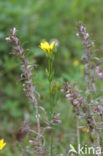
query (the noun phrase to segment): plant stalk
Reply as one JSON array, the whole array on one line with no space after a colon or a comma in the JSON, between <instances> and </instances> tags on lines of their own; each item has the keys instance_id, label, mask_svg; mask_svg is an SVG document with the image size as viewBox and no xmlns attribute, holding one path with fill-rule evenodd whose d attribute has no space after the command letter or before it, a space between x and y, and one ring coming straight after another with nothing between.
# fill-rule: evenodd
<instances>
[{"instance_id":1,"label":"plant stalk","mask_svg":"<svg viewBox=\"0 0 103 156\"><path fill-rule=\"evenodd\" d=\"M80 136L79 123L79 116L77 116L77 149L79 147L80 143ZM80 156L79 152L78 155L79 156ZM77 150L78 152L78 149Z\"/></svg>"},{"instance_id":2,"label":"plant stalk","mask_svg":"<svg viewBox=\"0 0 103 156\"><path fill-rule=\"evenodd\" d=\"M53 78L51 74L52 74L53 71L51 70L53 70L52 67L53 62L50 60L50 57L48 61L49 69L49 80L48 78L49 82L49 93L50 107L49 105L50 109L49 111L50 115L50 122L52 119L53 108L52 97L53 99L52 94L52 82ZM53 125L51 125L51 133L50 146L50 152L51 156L53 156Z\"/></svg>"}]
</instances>

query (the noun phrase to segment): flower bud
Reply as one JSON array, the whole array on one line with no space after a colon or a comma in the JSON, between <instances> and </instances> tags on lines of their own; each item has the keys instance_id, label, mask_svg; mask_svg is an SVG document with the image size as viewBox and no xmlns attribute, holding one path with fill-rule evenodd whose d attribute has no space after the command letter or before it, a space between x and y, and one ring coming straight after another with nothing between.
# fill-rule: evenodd
<instances>
[{"instance_id":1,"label":"flower bud","mask_svg":"<svg viewBox=\"0 0 103 156\"><path fill-rule=\"evenodd\" d=\"M6 37L5 40L9 42L11 42L11 38L10 37Z\"/></svg>"},{"instance_id":2,"label":"flower bud","mask_svg":"<svg viewBox=\"0 0 103 156\"><path fill-rule=\"evenodd\" d=\"M76 33L76 36L79 37L80 36L79 33Z\"/></svg>"},{"instance_id":3,"label":"flower bud","mask_svg":"<svg viewBox=\"0 0 103 156\"><path fill-rule=\"evenodd\" d=\"M60 120L55 120L54 122L59 124L63 122Z\"/></svg>"},{"instance_id":4,"label":"flower bud","mask_svg":"<svg viewBox=\"0 0 103 156\"><path fill-rule=\"evenodd\" d=\"M80 102L76 99L74 99L73 102L74 105L78 105Z\"/></svg>"},{"instance_id":5,"label":"flower bud","mask_svg":"<svg viewBox=\"0 0 103 156\"><path fill-rule=\"evenodd\" d=\"M103 72L98 73L98 76L101 78L103 78Z\"/></svg>"},{"instance_id":6,"label":"flower bud","mask_svg":"<svg viewBox=\"0 0 103 156\"><path fill-rule=\"evenodd\" d=\"M67 99L68 98L71 97L71 94L66 94Z\"/></svg>"},{"instance_id":7,"label":"flower bud","mask_svg":"<svg viewBox=\"0 0 103 156\"><path fill-rule=\"evenodd\" d=\"M89 38L89 34L87 32L84 36L84 40L87 40Z\"/></svg>"},{"instance_id":8,"label":"flower bud","mask_svg":"<svg viewBox=\"0 0 103 156\"><path fill-rule=\"evenodd\" d=\"M14 27L12 31L12 35L15 36L16 34L16 28Z\"/></svg>"},{"instance_id":9,"label":"flower bud","mask_svg":"<svg viewBox=\"0 0 103 156\"><path fill-rule=\"evenodd\" d=\"M34 140L29 140L30 145L31 144L35 144Z\"/></svg>"}]
</instances>

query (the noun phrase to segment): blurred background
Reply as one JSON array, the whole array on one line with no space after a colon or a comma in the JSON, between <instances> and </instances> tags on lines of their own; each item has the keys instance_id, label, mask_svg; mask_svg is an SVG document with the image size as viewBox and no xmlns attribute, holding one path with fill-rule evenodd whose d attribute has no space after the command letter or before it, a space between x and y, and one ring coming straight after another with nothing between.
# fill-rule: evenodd
<instances>
[{"instance_id":1,"label":"blurred background","mask_svg":"<svg viewBox=\"0 0 103 156\"><path fill-rule=\"evenodd\" d=\"M76 36L77 26L78 21L82 21L87 27L87 31L90 33L91 37L95 42L96 54L99 56L103 56L103 43L102 45L103 39L103 1L97 0L51 0L20 0L22 1L14 0L0 0L0 122L0 137L5 139L7 143L6 147L0 153L0 155L5 156L18 156L23 155L24 151L24 147L28 147L28 138L18 138L19 129L22 127L24 121L28 120L35 123L35 118L32 117L35 116L35 111L32 106L28 103L26 98L22 91L22 82L19 82L21 70L20 66L21 64L18 59L10 54L12 49L10 45L5 41L5 37L9 35L11 28L16 27L17 29L17 35L19 36L22 45L26 52L26 55L33 64L37 64L33 71L33 80L38 92L40 93L41 97L38 103L46 108L48 107L48 83L46 74L45 70L47 66L47 61L45 55L39 46L41 41L44 39L48 41L48 42L55 38L59 43L58 51L56 55L55 68L55 79L57 87L57 97L55 109L56 111L61 113L61 118L63 122L60 126L56 131L55 143L57 148L56 152L63 153L67 150L70 143L75 141L76 137L74 136L73 131L75 134L75 117L73 117L71 104L67 101L62 93L60 93L60 89L63 87L63 83L67 81L74 82L76 81L81 84L83 81L83 65L80 60L82 53L82 49L79 38L78 40ZM33 126L35 129L35 124Z\"/></svg>"}]
</instances>

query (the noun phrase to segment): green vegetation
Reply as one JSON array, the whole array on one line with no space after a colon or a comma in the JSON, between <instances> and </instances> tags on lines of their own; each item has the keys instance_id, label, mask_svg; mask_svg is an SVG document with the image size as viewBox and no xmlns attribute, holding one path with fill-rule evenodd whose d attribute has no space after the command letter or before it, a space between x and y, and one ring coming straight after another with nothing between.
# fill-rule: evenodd
<instances>
[{"instance_id":1,"label":"green vegetation","mask_svg":"<svg viewBox=\"0 0 103 156\"><path fill-rule=\"evenodd\" d=\"M48 96L49 92L48 87L48 80L46 75L45 68L47 65L47 61L45 55L39 47L40 43L43 39L49 41L53 40L53 39L57 40L59 44L55 62L55 73L57 92L56 106L55 110L61 113L61 119L63 123L56 130L56 142L54 143L57 147L57 152L65 153L68 149L72 139L76 140L75 131L75 127L76 123L74 115L72 113L72 107L70 103L64 96L60 91L65 81L77 82L82 85L83 79L83 65L80 59L83 52L81 46L80 41L76 37L77 28L76 28L78 21L82 21L83 23L87 25L88 31L92 37L96 42L97 56L103 56L102 52L103 48L102 45L103 39L103 35L102 31L103 27L103 22L102 18L103 12L102 5L103 7L103 1L95 0L51 0L20 0L22 1L14 0L0 0L0 70L0 108L1 106L0 117L1 121L0 126L0 138L5 138L7 145L0 153L1 156L18 156L22 155L23 151L23 147L28 146L28 138L23 138L19 140L17 136L22 125L24 120L29 119L31 123L35 121L34 115L33 106L28 104L28 101L22 91L22 84L23 83L19 82L20 77L19 76L21 72L20 68L20 64L19 60L14 57L10 54L11 48L9 44L5 41L5 37L9 35L10 28L16 27L18 31L17 33L21 40L22 45L25 50L25 54L34 65L33 76L33 81L35 85L38 92L40 93L41 97L39 101L40 105L43 105L48 111L48 105L49 101ZM81 132L81 140L85 143L88 137ZM78 65L73 62L76 60L80 61ZM32 127L36 127L33 124ZM76 143L73 145L76 146Z\"/></svg>"}]
</instances>

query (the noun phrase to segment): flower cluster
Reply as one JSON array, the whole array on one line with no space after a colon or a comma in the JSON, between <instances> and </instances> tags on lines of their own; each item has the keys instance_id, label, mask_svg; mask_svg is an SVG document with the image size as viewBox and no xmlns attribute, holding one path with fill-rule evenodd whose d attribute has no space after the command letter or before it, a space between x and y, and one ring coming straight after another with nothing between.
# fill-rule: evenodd
<instances>
[{"instance_id":1,"label":"flower cluster","mask_svg":"<svg viewBox=\"0 0 103 156\"><path fill-rule=\"evenodd\" d=\"M73 112L76 112L76 116L77 114L80 118L85 119L88 126L91 131L92 131L94 127L94 123L92 114L91 114L88 112L89 108L88 102L86 100L80 93L76 86L75 86L71 84L67 85L69 84L65 84L65 86L61 91L65 93L66 94L66 98L72 103L73 107Z\"/></svg>"},{"instance_id":2,"label":"flower cluster","mask_svg":"<svg viewBox=\"0 0 103 156\"><path fill-rule=\"evenodd\" d=\"M72 104L74 108L74 111L79 115L81 115L81 107L85 113L86 112L88 108L88 104L84 97L82 96L77 88L74 84L69 84L69 86L66 82L65 86L61 91L65 93L66 94L66 98L70 101L71 101Z\"/></svg>"},{"instance_id":3,"label":"flower cluster","mask_svg":"<svg viewBox=\"0 0 103 156\"><path fill-rule=\"evenodd\" d=\"M38 144L39 154L43 152L42 149L41 133L40 128L40 120L39 109L36 97L35 96L36 94L39 95L36 91L35 89L35 85L34 87L32 81L31 75L32 77L32 71L31 73L32 67L32 66L29 62L27 58L25 58L24 50L21 46L19 42L19 38L16 37L16 28L13 28L11 32L11 35L5 39L9 42L12 43L13 46L12 47L15 55L19 56L21 60L22 64L22 71L21 78L23 81L23 89L26 95L30 101L30 103L32 103L36 111L37 128L37 137L36 139L38 143L36 144Z\"/></svg>"},{"instance_id":4,"label":"flower cluster","mask_svg":"<svg viewBox=\"0 0 103 156\"><path fill-rule=\"evenodd\" d=\"M88 107L87 112L85 118L89 127L92 131L93 133L93 130L96 137L95 141L94 139L94 143L96 146L100 146L100 141L101 135L100 137L100 132L103 128L102 126L102 129L100 125L101 121L99 120L98 119L99 115L101 115L102 110L102 106L101 97L99 97L97 98L96 78L95 73L96 72L99 77L99 78L103 78L103 72L99 69L100 67L96 65L96 63L100 64L100 59L94 56L91 48L95 47L94 46L94 41L92 41L89 39L90 37L86 30L85 26L84 26L80 23L79 22L78 28L79 32L76 34L81 40L82 45L84 49L84 54L82 58L82 59L84 63L84 67L85 85L85 93L86 101L88 101Z\"/></svg>"},{"instance_id":5,"label":"flower cluster","mask_svg":"<svg viewBox=\"0 0 103 156\"><path fill-rule=\"evenodd\" d=\"M89 57L87 58L91 58L92 54L91 56L91 52L90 48L94 46L94 42L93 41L89 41L89 37L90 37L88 33L86 32L86 28L87 27L83 26L80 22L78 26L79 32L75 35L78 37L82 39L82 43L85 49L84 48L84 53Z\"/></svg>"},{"instance_id":6,"label":"flower cluster","mask_svg":"<svg viewBox=\"0 0 103 156\"><path fill-rule=\"evenodd\" d=\"M28 59L26 59L24 54L24 50L20 45L19 40L16 36L16 28L13 28L11 35L12 36L7 37L6 39L7 41L12 43L13 45L13 50L14 50L16 55L20 57L22 62L22 71L23 73L21 75L21 79L24 80L23 87L24 92L25 90L26 96L28 96L32 104L36 107L37 107L37 101L34 95L34 94L38 92L35 91L35 88L32 83L32 77L31 79L32 74L31 69L32 69L32 65L29 63Z\"/></svg>"}]
</instances>

